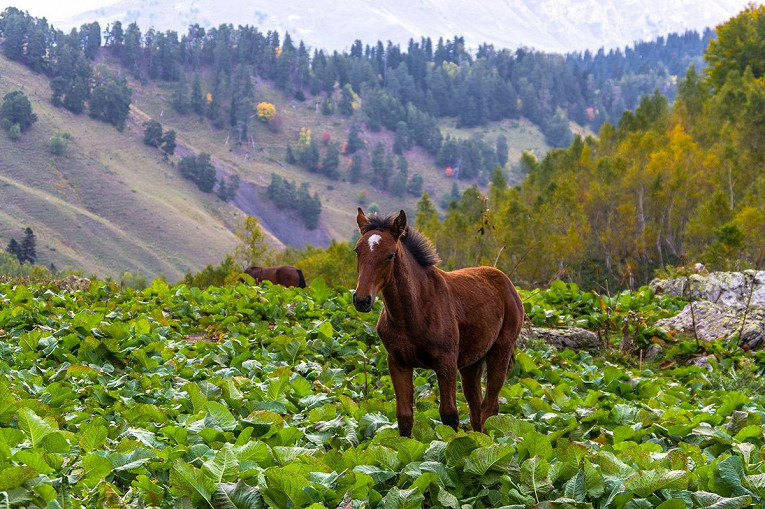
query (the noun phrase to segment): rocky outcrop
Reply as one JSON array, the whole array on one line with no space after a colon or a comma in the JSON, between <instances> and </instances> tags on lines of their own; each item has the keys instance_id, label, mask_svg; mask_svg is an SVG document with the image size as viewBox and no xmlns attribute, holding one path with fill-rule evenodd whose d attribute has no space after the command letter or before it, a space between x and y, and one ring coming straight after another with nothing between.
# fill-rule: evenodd
<instances>
[{"instance_id":1,"label":"rocky outcrop","mask_svg":"<svg viewBox=\"0 0 765 509\"><path fill-rule=\"evenodd\" d=\"M536 338L541 339L559 349L585 350L590 351L598 350L602 347L602 343L600 339L594 332L584 329L573 327L559 329L531 327L522 329L520 341L523 342Z\"/></svg>"},{"instance_id":2,"label":"rocky outcrop","mask_svg":"<svg viewBox=\"0 0 765 509\"><path fill-rule=\"evenodd\" d=\"M748 313L743 309L737 309L723 304L706 301L694 301L686 306L678 315L657 321L656 325L668 330L673 330L694 335L703 341L709 341L721 338L729 338L739 333L739 343L750 349L757 349L765 347L765 309L757 308L751 308Z\"/></svg>"},{"instance_id":3,"label":"rocky outcrop","mask_svg":"<svg viewBox=\"0 0 765 509\"><path fill-rule=\"evenodd\" d=\"M654 280L649 284L655 294L676 296L692 301L678 315L658 321L657 325L667 329L691 334L703 341L707 341L737 336L741 346L750 349L765 348L765 271L748 270L743 272L717 272L709 274L698 274L666 280Z\"/></svg>"},{"instance_id":4,"label":"rocky outcrop","mask_svg":"<svg viewBox=\"0 0 765 509\"><path fill-rule=\"evenodd\" d=\"M765 271L748 270L743 272L714 272L707 275L697 274L665 280L654 279L649 285L656 295L668 295L680 297L687 300L700 301L707 301L738 310L746 308L751 293L750 308L765 308Z\"/></svg>"}]
</instances>

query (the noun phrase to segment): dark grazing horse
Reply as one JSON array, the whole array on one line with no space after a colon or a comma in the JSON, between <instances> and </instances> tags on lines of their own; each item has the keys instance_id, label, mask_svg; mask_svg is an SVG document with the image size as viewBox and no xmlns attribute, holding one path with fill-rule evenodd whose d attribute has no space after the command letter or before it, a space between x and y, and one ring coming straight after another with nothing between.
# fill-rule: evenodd
<instances>
[{"instance_id":1,"label":"dark grazing horse","mask_svg":"<svg viewBox=\"0 0 765 509\"><path fill-rule=\"evenodd\" d=\"M268 267L249 266L244 272L252 277L256 282L260 282L267 280L286 287L290 286L304 288L306 284L304 277L303 272L295 267L287 265L280 265L282 266Z\"/></svg>"},{"instance_id":2,"label":"dark grazing horse","mask_svg":"<svg viewBox=\"0 0 765 509\"><path fill-rule=\"evenodd\" d=\"M404 211L384 218L373 215L367 217L360 207L356 218L361 235L356 245L359 277L352 303L359 312L370 311L377 294L381 290L384 305L377 326L377 331L388 353L387 361L395 392L397 417L400 435L410 437L413 424L413 367L430 368L436 372L440 393L439 412L443 423L457 429L459 420L456 398L457 370L461 375L464 394L469 407L471 427L477 431L484 431L484 421L499 411L498 395L505 381L508 368L523 322L524 312L521 300L510 279L500 270L490 267L475 267L446 272L435 266L440 260L430 241L408 225ZM486 368L486 395L482 398L481 381L484 364Z\"/></svg>"}]
</instances>

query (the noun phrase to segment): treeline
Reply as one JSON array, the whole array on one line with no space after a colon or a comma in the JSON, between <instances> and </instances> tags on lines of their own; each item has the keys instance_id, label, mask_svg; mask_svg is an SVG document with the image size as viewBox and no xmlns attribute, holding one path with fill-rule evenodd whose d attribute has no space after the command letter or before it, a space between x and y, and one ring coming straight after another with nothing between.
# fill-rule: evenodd
<instances>
[{"instance_id":1,"label":"treeline","mask_svg":"<svg viewBox=\"0 0 765 509\"><path fill-rule=\"evenodd\" d=\"M239 68L268 80L300 101L310 94L320 98L323 111L351 115L360 96L369 128L395 130L399 122L406 123L416 143L435 155L442 140L434 119L453 116L460 127L483 125L490 121L524 116L541 127L551 145L562 146L570 143L569 118L597 130L605 120L616 121L625 108L635 108L641 96L656 89L673 94L673 73L682 72L689 62L698 62L712 32L675 34L622 49L561 56L525 49L497 49L487 44L480 46L474 57L465 48L464 39L457 36L451 40L423 38L418 42L411 40L405 49L391 43L364 44L357 39L348 52L309 51L302 41L296 43L287 32L283 37L276 31L260 32L256 27L225 25L208 29L193 24L186 33L148 31L144 33L134 22L125 27L119 21L107 28L104 44L137 77L180 82L177 106L183 111L188 106L200 112L205 106L210 116L221 121L226 116L217 114L224 97L232 96L229 124L234 126L239 101L250 93L243 86ZM196 84L189 93L185 73L209 69L214 76L209 102L206 106Z\"/></svg>"},{"instance_id":2,"label":"treeline","mask_svg":"<svg viewBox=\"0 0 765 509\"><path fill-rule=\"evenodd\" d=\"M477 264L496 264L522 285L543 285L558 277L579 281L590 287L617 288L645 283L659 270L696 261L704 262L711 271L761 267L765 253L765 140L765 85L765 57L752 57L765 42L764 7L751 6L719 29L706 54L706 73L700 74L692 65L678 85L678 95L672 107L659 92L643 98L635 112L625 111L616 126L605 123L596 138L576 139L568 148L551 151L541 162L527 156L528 177L519 188L508 189L500 174L496 174L487 197L471 187L441 220L427 198L420 201L416 224L434 240L448 268Z\"/></svg>"},{"instance_id":3,"label":"treeline","mask_svg":"<svg viewBox=\"0 0 765 509\"><path fill-rule=\"evenodd\" d=\"M137 78L178 82L173 101L175 109L208 115L219 127L230 125L240 143L247 140L247 121L254 109L251 76L257 75L301 101L309 94L318 98L324 112L351 115L361 102L368 128L395 130L404 122L414 143L436 156L443 140L435 119L452 116L459 127L474 127L492 121L523 116L538 124L552 146L566 146L571 140L568 119L596 130L607 120L614 124L625 109L635 108L641 96L658 88L664 94L674 94L673 75L683 71L690 62L698 62L712 32L676 34L617 50L554 55L527 49L499 49L484 43L473 56L466 50L463 37L411 40L405 48L389 43L364 44L357 39L348 52L309 50L302 41L295 42L288 33L282 36L276 31L261 32L255 27L226 24L207 29L192 24L184 35L173 31L142 30L135 22L125 26L119 21L107 26L102 35L98 23L86 24L66 35L10 7L0 17L0 27L6 40L5 55L60 78L55 90L60 102L75 111L90 94L86 87L89 63L102 44ZM198 74L204 70L212 75L210 90L204 90ZM189 72L194 75L191 85L186 82ZM61 61L69 71L60 70Z\"/></svg>"},{"instance_id":4,"label":"treeline","mask_svg":"<svg viewBox=\"0 0 765 509\"><path fill-rule=\"evenodd\" d=\"M45 18L35 18L13 7L8 7L0 15L0 34L3 38L3 53L8 58L25 64L36 72L45 73L51 80L52 104L63 107L76 114L84 113L87 103L90 116L123 128L128 115L132 92L124 78L110 73L100 66L95 70L92 63L101 45L101 28L97 22L83 25L67 34L50 26Z\"/></svg>"},{"instance_id":5,"label":"treeline","mask_svg":"<svg viewBox=\"0 0 765 509\"><path fill-rule=\"evenodd\" d=\"M737 270L762 267L765 256L765 87L765 58L759 49L765 44L765 7L750 6L719 29L705 56L707 67L701 74L692 65L678 85L678 94L672 107L665 95L657 93L642 98L635 112L625 112L616 124L604 123L597 138L576 138L568 148L552 150L540 162L528 153L522 159L529 176L519 187L508 187L501 172L494 171L487 195L472 186L440 216L429 196L423 195L414 214L416 226L434 241L446 269L482 264L498 266L520 286L544 286L556 279L572 280L604 292L644 284L658 271L672 272L674 267L704 262L709 270ZM326 278L334 282L355 280L351 245L344 242L328 250L289 250L283 260L313 271L327 270ZM347 260L346 264L329 266L329 260Z\"/></svg>"},{"instance_id":6,"label":"treeline","mask_svg":"<svg viewBox=\"0 0 765 509\"><path fill-rule=\"evenodd\" d=\"M409 164L403 152L412 146L405 136L400 136L401 130L397 130L391 153L382 142L377 142L370 152L366 150L366 145L359 136L359 125L354 122L350 126L348 140L341 146L338 142L332 141L329 132L322 133L320 143L312 133L310 129L302 128L295 143L288 143L286 153L286 163L298 165L312 172L322 174L333 180L345 177L352 183L357 183L366 176L368 181L379 189L388 191L395 196L401 197L407 192L419 196L422 191L423 180L420 174L409 175ZM346 169L340 167L340 154L351 156ZM325 147L323 158L321 154L321 144Z\"/></svg>"}]
</instances>

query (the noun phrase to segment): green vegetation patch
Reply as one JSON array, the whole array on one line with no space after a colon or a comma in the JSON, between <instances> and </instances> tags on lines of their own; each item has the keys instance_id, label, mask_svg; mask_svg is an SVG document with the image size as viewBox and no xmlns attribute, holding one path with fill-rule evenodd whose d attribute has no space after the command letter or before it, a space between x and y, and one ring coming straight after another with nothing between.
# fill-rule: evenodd
<instances>
[{"instance_id":1,"label":"green vegetation patch","mask_svg":"<svg viewBox=\"0 0 765 509\"><path fill-rule=\"evenodd\" d=\"M93 281L89 291L68 292L51 285L0 285L0 503L8 507L339 507L461 507L534 507L742 507L761 502L764 495L762 396L721 389L698 367L632 369L572 351L556 352L546 347L519 352L501 395L500 415L487 421L488 435L467 431L467 408L460 396L461 430L457 432L439 423L435 376L428 371L417 371L414 439L399 437L395 423L395 400L382 347L373 328L377 313L358 315L347 292L338 293L317 280L308 290L245 286L202 289L167 285L158 279L141 292ZM570 288L559 287L529 296L535 309L553 300L560 309L585 309L587 298Z\"/></svg>"}]
</instances>

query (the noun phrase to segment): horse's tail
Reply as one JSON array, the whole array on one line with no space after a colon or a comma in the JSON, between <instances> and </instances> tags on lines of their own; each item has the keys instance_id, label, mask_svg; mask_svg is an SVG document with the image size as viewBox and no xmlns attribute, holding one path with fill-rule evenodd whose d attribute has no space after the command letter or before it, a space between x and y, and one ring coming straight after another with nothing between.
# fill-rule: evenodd
<instances>
[{"instance_id":1,"label":"horse's tail","mask_svg":"<svg viewBox=\"0 0 765 509\"><path fill-rule=\"evenodd\" d=\"M299 282L298 286L301 288L305 288L306 286L306 282L303 273L301 269L296 269L299 278Z\"/></svg>"}]
</instances>

